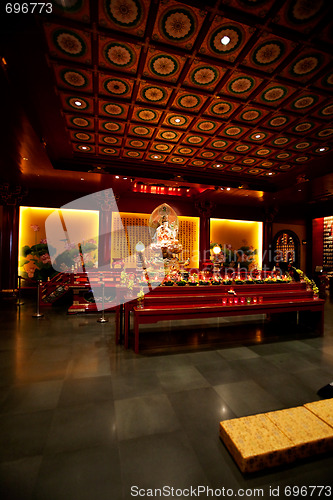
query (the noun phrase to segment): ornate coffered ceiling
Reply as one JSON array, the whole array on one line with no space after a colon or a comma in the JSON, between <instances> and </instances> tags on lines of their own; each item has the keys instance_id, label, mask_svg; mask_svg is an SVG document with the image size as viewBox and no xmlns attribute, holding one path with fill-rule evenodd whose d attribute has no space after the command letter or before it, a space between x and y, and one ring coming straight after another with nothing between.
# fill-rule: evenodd
<instances>
[{"instance_id":1,"label":"ornate coffered ceiling","mask_svg":"<svg viewBox=\"0 0 333 500\"><path fill-rule=\"evenodd\" d=\"M269 190L310 169L315 170L318 162L332 151L333 131L333 86L331 2L322 0L311 2L303 0L223 0L219 1L127 0L55 0L52 15L37 18L41 37L52 76L53 86L49 91L56 93L62 116L62 125L70 145L70 153L59 157L54 151L51 160L57 168L87 171L95 164L103 165L103 171L113 174L121 164L124 172L138 169L171 178L175 175L215 184L229 181L252 183ZM52 133L49 137L52 152Z\"/></svg>"}]
</instances>

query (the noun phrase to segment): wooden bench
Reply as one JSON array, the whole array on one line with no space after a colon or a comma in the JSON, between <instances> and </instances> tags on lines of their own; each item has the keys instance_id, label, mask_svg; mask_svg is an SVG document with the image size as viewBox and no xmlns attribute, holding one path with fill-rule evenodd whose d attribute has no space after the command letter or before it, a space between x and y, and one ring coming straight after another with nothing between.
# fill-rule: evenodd
<instances>
[{"instance_id":1,"label":"wooden bench","mask_svg":"<svg viewBox=\"0 0 333 500\"><path fill-rule=\"evenodd\" d=\"M292 298L272 300L267 300L262 303L223 305L220 301L215 303L211 302L180 304L174 303L171 308L169 304L161 305L148 305L143 308L134 307L134 329L135 353L139 353L139 329L141 324L150 324L165 320L196 319L219 317L279 313L306 311L317 312L319 317L317 325L320 334L323 335L324 305L324 300L309 297L303 298Z\"/></svg>"},{"instance_id":2,"label":"wooden bench","mask_svg":"<svg viewBox=\"0 0 333 500\"><path fill-rule=\"evenodd\" d=\"M222 301L222 296L227 296L229 291L233 289L239 298L244 297L262 296L264 301L274 301L275 298L283 296L284 299L312 298L313 294L311 290L307 291L304 283L293 283L272 284L230 285L210 285L192 286L188 285L182 286L158 286L149 293L145 295L144 299L145 309L154 306L166 305L170 307L177 304L180 305L196 304L201 305L205 303L210 303L215 304ZM126 348L128 348L128 343L130 320L130 315L137 303L136 298L123 304L120 321L124 320L124 343ZM124 295L126 289L118 288L118 293L120 297ZM139 290L134 290L134 297Z\"/></svg>"}]
</instances>

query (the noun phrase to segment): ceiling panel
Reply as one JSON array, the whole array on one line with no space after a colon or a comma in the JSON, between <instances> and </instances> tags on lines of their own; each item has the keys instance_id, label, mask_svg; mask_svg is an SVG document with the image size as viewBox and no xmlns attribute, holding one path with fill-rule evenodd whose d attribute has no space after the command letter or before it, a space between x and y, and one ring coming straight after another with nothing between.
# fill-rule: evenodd
<instances>
[{"instance_id":1,"label":"ceiling panel","mask_svg":"<svg viewBox=\"0 0 333 500\"><path fill-rule=\"evenodd\" d=\"M124 169L133 167L151 167L158 174L170 173L170 179L179 173L189 179L200 171L206 182L216 183L216 178L244 179L250 186L253 178L257 177L263 190L282 185L287 175L300 175L310 163L332 153L333 71L331 26L332 3L325 1L314 2L267 0L252 2L241 0L208 1L144 0L72 0L68 2L54 1L54 14L38 18L40 45L44 46L52 83L47 89L57 101L64 131L71 146L68 156L57 156L57 147L51 148L54 156L50 158L60 168L63 161L68 166L73 159L76 169L86 170L86 162L113 166L123 162ZM56 144L57 129L47 137ZM48 114L47 106L41 105L40 114Z\"/></svg>"}]
</instances>

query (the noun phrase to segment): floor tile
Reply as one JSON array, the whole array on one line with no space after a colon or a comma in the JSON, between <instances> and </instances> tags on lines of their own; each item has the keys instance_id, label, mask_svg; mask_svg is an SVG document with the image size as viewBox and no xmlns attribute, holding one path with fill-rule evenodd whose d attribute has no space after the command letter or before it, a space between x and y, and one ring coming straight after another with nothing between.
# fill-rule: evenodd
<instances>
[{"instance_id":1,"label":"floor tile","mask_svg":"<svg viewBox=\"0 0 333 500\"><path fill-rule=\"evenodd\" d=\"M0 406L0 413L22 413L56 408L59 398L63 383L63 380L52 380L50 381L40 382L32 384L17 385L12 387L7 397Z\"/></svg>"},{"instance_id":2,"label":"floor tile","mask_svg":"<svg viewBox=\"0 0 333 500\"><path fill-rule=\"evenodd\" d=\"M223 358L227 360L248 359L257 357L260 355L255 352L247 347L238 347L234 348L222 349L217 351L219 355Z\"/></svg>"},{"instance_id":3,"label":"floor tile","mask_svg":"<svg viewBox=\"0 0 333 500\"><path fill-rule=\"evenodd\" d=\"M19 459L15 461L0 463L0 494L2 499L7 500L28 500L32 499L33 492L39 471L43 456L39 455Z\"/></svg>"},{"instance_id":4,"label":"floor tile","mask_svg":"<svg viewBox=\"0 0 333 500\"><path fill-rule=\"evenodd\" d=\"M113 402L100 402L97 404L91 404L79 405L63 408L58 408L54 413L47 440L44 449L44 453L49 454L54 454L68 451L72 451L99 446L103 444L110 446L116 446L116 422Z\"/></svg>"},{"instance_id":5,"label":"floor tile","mask_svg":"<svg viewBox=\"0 0 333 500\"><path fill-rule=\"evenodd\" d=\"M272 411L283 408L283 403L269 393L252 380L244 380L244 381L227 384L223 384L213 387L216 391L238 417L264 412Z\"/></svg>"},{"instance_id":6,"label":"floor tile","mask_svg":"<svg viewBox=\"0 0 333 500\"><path fill-rule=\"evenodd\" d=\"M6 462L11 461L25 457L42 454L51 423L53 412L49 410L30 413L26 413L13 415L9 414L0 416L0 462Z\"/></svg>"},{"instance_id":7,"label":"floor tile","mask_svg":"<svg viewBox=\"0 0 333 500\"><path fill-rule=\"evenodd\" d=\"M176 392L198 388L203 387L207 387L210 385L207 381L200 373L198 369L193 366L189 366L173 370L164 370L166 371L158 370L157 372L157 376L159 380L164 391L168 393L171 392Z\"/></svg>"},{"instance_id":8,"label":"floor tile","mask_svg":"<svg viewBox=\"0 0 333 500\"><path fill-rule=\"evenodd\" d=\"M102 401L113 400L112 384L112 380L111 376L102 376L100 377L88 377L80 379L79 378L73 379L67 379L63 382L61 394L60 395L58 404L60 407L77 405Z\"/></svg>"},{"instance_id":9,"label":"floor tile","mask_svg":"<svg viewBox=\"0 0 333 500\"><path fill-rule=\"evenodd\" d=\"M179 422L166 395L152 395L139 398L132 398L115 401L116 420L117 430L119 440L130 439L146 435L167 432L171 432L179 429Z\"/></svg>"},{"instance_id":10,"label":"floor tile","mask_svg":"<svg viewBox=\"0 0 333 500\"><path fill-rule=\"evenodd\" d=\"M161 392L161 384L159 379L154 371L146 370L134 373L128 373L125 375L118 375L116 374L112 376L112 383L114 398L115 400L122 399L127 399L127 398L144 396Z\"/></svg>"},{"instance_id":11,"label":"floor tile","mask_svg":"<svg viewBox=\"0 0 333 500\"><path fill-rule=\"evenodd\" d=\"M206 364L202 364L198 366L198 370L207 381L212 385L217 385L227 383L235 382L247 379L247 375L245 371L241 369L241 367L237 366L237 362L232 362L228 363L225 359L220 359L220 363Z\"/></svg>"},{"instance_id":12,"label":"floor tile","mask_svg":"<svg viewBox=\"0 0 333 500\"><path fill-rule=\"evenodd\" d=\"M160 434L152 436L146 436L121 442L120 445L120 459L123 472L124 490L124 498L130 498L131 486L136 486L140 488L163 488L163 486L178 488L185 488L194 487L202 484L206 485L208 481L188 440L182 432L171 432L167 434ZM149 494L144 497L149 499Z\"/></svg>"},{"instance_id":13,"label":"floor tile","mask_svg":"<svg viewBox=\"0 0 333 500\"><path fill-rule=\"evenodd\" d=\"M44 457L40 470L33 496L33 500L90 500L94 499L99 500L122 500L122 494L121 479L118 450L104 447L83 450L56 454Z\"/></svg>"}]
</instances>

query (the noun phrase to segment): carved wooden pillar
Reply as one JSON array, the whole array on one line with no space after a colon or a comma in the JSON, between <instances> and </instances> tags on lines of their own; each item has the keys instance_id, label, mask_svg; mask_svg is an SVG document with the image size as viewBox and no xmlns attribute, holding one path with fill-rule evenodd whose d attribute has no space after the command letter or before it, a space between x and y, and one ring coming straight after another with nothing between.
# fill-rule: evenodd
<instances>
[{"instance_id":1,"label":"carved wooden pillar","mask_svg":"<svg viewBox=\"0 0 333 500\"><path fill-rule=\"evenodd\" d=\"M2 206L2 221L1 228L0 251L0 290L13 290L17 287L18 264L18 249L19 227L19 205L26 192L23 193L22 188L18 186L14 188L7 184L2 184L0 187L0 202Z\"/></svg>"},{"instance_id":2,"label":"carved wooden pillar","mask_svg":"<svg viewBox=\"0 0 333 500\"><path fill-rule=\"evenodd\" d=\"M213 209L215 205L208 201L202 201L195 204L200 216L200 226L199 249L199 267L201 268L203 262L210 259L210 217L212 213Z\"/></svg>"},{"instance_id":3,"label":"carved wooden pillar","mask_svg":"<svg viewBox=\"0 0 333 500\"><path fill-rule=\"evenodd\" d=\"M110 267L111 249L111 245L112 213L118 210L116 202L119 200L119 196L109 193L103 191L103 198L98 199L99 211L99 231L98 254L98 267L106 266Z\"/></svg>"},{"instance_id":4,"label":"carved wooden pillar","mask_svg":"<svg viewBox=\"0 0 333 500\"><path fill-rule=\"evenodd\" d=\"M277 208L270 208L265 210L265 218L263 226L263 260L262 264L263 268L270 268L274 267L275 263L274 258L274 249L272 248L273 236L273 221L277 212Z\"/></svg>"}]
</instances>

